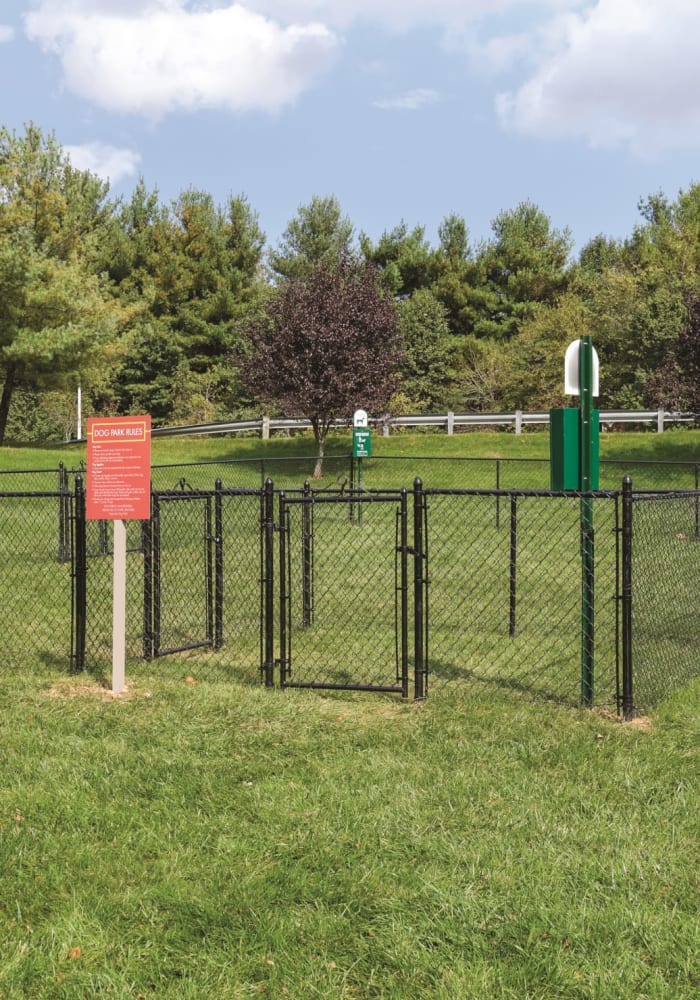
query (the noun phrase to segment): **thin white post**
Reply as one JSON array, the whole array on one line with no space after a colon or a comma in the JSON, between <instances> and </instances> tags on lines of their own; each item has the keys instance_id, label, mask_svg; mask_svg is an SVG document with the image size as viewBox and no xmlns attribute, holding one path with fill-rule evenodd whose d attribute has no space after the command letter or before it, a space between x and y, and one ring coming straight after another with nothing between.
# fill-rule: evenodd
<instances>
[{"instance_id":1,"label":"thin white post","mask_svg":"<svg viewBox=\"0 0 700 1000\"><path fill-rule=\"evenodd\" d=\"M112 642L112 693L118 694L125 690L125 645L126 623L126 554L127 528L126 521L119 519L113 521L113 545L114 549L113 564L113 619Z\"/></svg>"}]
</instances>

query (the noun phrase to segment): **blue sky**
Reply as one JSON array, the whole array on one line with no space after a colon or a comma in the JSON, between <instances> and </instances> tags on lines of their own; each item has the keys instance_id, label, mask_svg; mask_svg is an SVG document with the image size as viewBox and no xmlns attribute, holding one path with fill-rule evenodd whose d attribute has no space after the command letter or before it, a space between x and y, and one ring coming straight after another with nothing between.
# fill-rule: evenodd
<instances>
[{"instance_id":1,"label":"blue sky","mask_svg":"<svg viewBox=\"0 0 700 1000\"><path fill-rule=\"evenodd\" d=\"M487 238L496 214L529 199L546 212L556 228L570 227L577 249L598 233L620 238L629 235L638 219L637 200L661 189L672 198L700 177L700 58L700 3L696 0L371 0L35 0L0 0L0 123L21 133L29 120L56 134L76 165L110 178L112 193L128 196L139 176L167 202L188 187L208 191L222 205L230 195L245 194L273 246L298 208L316 195L335 195L356 228L375 239L401 222L422 226L434 245L440 221L454 211L465 218L473 242Z\"/></svg>"}]
</instances>

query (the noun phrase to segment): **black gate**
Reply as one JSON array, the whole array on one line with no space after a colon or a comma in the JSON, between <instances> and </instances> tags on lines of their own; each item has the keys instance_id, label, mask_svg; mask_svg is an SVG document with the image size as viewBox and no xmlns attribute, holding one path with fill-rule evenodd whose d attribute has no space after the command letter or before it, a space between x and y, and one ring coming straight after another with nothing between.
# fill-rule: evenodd
<instances>
[{"instance_id":1,"label":"black gate","mask_svg":"<svg viewBox=\"0 0 700 1000\"><path fill-rule=\"evenodd\" d=\"M152 493L152 516L144 533L144 656L149 659L178 652L215 645L219 624L215 619L215 607L220 607L220 601L215 600L215 545L219 540L213 529L211 491L174 491Z\"/></svg>"},{"instance_id":2,"label":"black gate","mask_svg":"<svg viewBox=\"0 0 700 1000\"><path fill-rule=\"evenodd\" d=\"M409 557L413 552L408 543L409 523L406 492L332 494L307 492L295 496L279 494L280 686L390 692L409 696L409 626L413 608L409 585ZM415 696L422 697L422 656L414 654Z\"/></svg>"}]
</instances>

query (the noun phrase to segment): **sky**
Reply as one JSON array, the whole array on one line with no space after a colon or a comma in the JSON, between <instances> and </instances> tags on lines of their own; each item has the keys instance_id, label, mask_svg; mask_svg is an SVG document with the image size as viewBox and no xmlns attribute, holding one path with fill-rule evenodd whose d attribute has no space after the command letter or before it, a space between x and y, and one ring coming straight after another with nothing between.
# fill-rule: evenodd
<instances>
[{"instance_id":1,"label":"sky","mask_svg":"<svg viewBox=\"0 0 700 1000\"><path fill-rule=\"evenodd\" d=\"M289 221L315 196L334 196L359 233L375 240L398 225L423 226L429 243L437 245L439 223L453 212L465 218L473 245L490 237L495 216L528 200L547 213L554 228L571 230L575 253L597 234L624 240L640 220L638 200L661 191L672 199L700 178L700 1L691 0L240 0L0 0L0 124L21 134L29 121L55 134L75 165L109 179L112 196L129 197L139 177L167 203L189 188L207 192L223 207L230 196L245 195L272 247L277 245Z\"/></svg>"}]
</instances>

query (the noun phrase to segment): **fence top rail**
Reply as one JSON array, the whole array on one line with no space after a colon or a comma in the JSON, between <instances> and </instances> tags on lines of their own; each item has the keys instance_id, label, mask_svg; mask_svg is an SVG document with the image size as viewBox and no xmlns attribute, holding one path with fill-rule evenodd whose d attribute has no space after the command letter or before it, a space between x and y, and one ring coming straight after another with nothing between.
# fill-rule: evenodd
<instances>
[{"instance_id":1,"label":"fence top rail","mask_svg":"<svg viewBox=\"0 0 700 1000\"><path fill-rule=\"evenodd\" d=\"M6 469L0 470L0 475L20 475L35 474L58 475L61 471L69 471L65 469L63 470L59 468L42 468L38 469Z\"/></svg>"},{"instance_id":2,"label":"fence top rail","mask_svg":"<svg viewBox=\"0 0 700 1000\"><path fill-rule=\"evenodd\" d=\"M700 499L700 489L654 489L632 488L632 495L634 500L652 500L683 499Z\"/></svg>"},{"instance_id":3,"label":"fence top rail","mask_svg":"<svg viewBox=\"0 0 700 1000\"><path fill-rule=\"evenodd\" d=\"M477 488L473 489L445 488L423 488L422 493L426 496L476 496L506 498L513 497L565 498L572 499L615 499L621 495L621 490L576 491L532 489L499 489Z\"/></svg>"},{"instance_id":4,"label":"fence top rail","mask_svg":"<svg viewBox=\"0 0 700 1000\"><path fill-rule=\"evenodd\" d=\"M35 490L31 491L25 490L21 491L0 491L0 499L27 498L45 498L64 499L72 494L67 491L43 491Z\"/></svg>"},{"instance_id":5,"label":"fence top rail","mask_svg":"<svg viewBox=\"0 0 700 1000\"><path fill-rule=\"evenodd\" d=\"M349 503L359 503L364 504L382 502L400 502L404 496L413 491L404 489L397 491L360 491L347 490L334 493L326 492L300 494L296 492L291 496L284 490L276 491L286 505L290 504Z\"/></svg>"}]
</instances>

